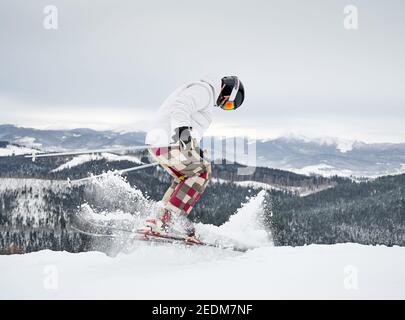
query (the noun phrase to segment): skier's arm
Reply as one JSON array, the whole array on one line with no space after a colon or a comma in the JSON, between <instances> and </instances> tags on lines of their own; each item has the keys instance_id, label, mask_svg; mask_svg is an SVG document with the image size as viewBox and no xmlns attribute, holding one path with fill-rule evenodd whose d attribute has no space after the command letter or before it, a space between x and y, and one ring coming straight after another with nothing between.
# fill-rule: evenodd
<instances>
[{"instance_id":1,"label":"skier's arm","mask_svg":"<svg viewBox=\"0 0 405 320\"><path fill-rule=\"evenodd\" d=\"M209 91L205 86L196 84L191 86L183 91L174 102L171 108L171 126L173 129L181 127L189 127L192 125L192 121L191 117L195 112L208 106L209 102L210 104L211 95Z\"/></svg>"}]
</instances>

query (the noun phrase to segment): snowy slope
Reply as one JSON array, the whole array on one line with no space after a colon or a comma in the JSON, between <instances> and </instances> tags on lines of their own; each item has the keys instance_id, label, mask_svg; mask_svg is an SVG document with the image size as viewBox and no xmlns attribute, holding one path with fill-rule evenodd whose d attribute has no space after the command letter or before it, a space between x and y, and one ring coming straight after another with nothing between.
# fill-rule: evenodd
<instances>
[{"instance_id":1,"label":"snowy slope","mask_svg":"<svg viewBox=\"0 0 405 320\"><path fill-rule=\"evenodd\" d=\"M8 144L5 148L0 148L0 157L7 156L20 155L27 154L38 153L38 150L27 147L15 145Z\"/></svg>"},{"instance_id":2,"label":"snowy slope","mask_svg":"<svg viewBox=\"0 0 405 320\"><path fill-rule=\"evenodd\" d=\"M355 244L344 244L340 245L313 245L305 247L266 247L253 250L243 254L209 248L158 246L154 247L139 246L129 254L121 254L113 258L97 252L74 254L63 252L43 251L20 256L0 256L0 298L82 298L189 299L196 298L219 299L324 298L350 299L365 298L405 298L405 248L395 248L363 246Z\"/></svg>"},{"instance_id":3,"label":"snowy slope","mask_svg":"<svg viewBox=\"0 0 405 320\"><path fill-rule=\"evenodd\" d=\"M75 253L44 251L22 255L0 256L0 298L39 298L43 299L80 298L191 299L195 298L218 299L322 298L405 298L405 248L398 247L366 246L355 244L325 245L313 245L302 247L275 247L260 224L264 191L252 198L226 223L220 227L198 224L198 231L205 236L209 235L214 239L217 233L257 247L244 253L215 248L177 245L157 245L151 246L147 243L126 243L124 251L113 257L100 252ZM127 197L129 192L134 192L121 180L121 193ZM115 183L111 177L106 177L112 184L105 189L110 189ZM117 218L123 218L122 213L116 213Z\"/></svg>"},{"instance_id":4,"label":"snowy slope","mask_svg":"<svg viewBox=\"0 0 405 320\"><path fill-rule=\"evenodd\" d=\"M301 168L295 169L297 168L290 168L289 171L299 174L306 175L319 175L327 177L337 176L346 177L350 177L354 175L354 172L350 170L344 169L338 169L330 165L325 164L323 163L319 163L321 164L306 166Z\"/></svg>"}]
</instances>

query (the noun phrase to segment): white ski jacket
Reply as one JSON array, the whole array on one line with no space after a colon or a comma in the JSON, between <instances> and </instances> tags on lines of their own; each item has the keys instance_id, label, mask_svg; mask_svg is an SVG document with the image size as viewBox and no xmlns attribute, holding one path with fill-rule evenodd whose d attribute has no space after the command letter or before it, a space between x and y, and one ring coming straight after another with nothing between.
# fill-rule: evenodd
<instances>
[{"instance_id":1,"label":"white ski jacket","mask_svg":"<svg viewBox=\"0 0 405 320\"><path fill-rule=\"evenodd\" d=\"M221 89L221 81L219 76L217 80L205 78L198 81L182 85L169 96L163 103L157 112L157 114L148 131L146 137L146 144L157 146L165 146L172 143L172 137L176 128L184 126L192 127L192 136L200 141L204 133L212 121L212 109L215 105Z\"/></svg>"}]
</instances>

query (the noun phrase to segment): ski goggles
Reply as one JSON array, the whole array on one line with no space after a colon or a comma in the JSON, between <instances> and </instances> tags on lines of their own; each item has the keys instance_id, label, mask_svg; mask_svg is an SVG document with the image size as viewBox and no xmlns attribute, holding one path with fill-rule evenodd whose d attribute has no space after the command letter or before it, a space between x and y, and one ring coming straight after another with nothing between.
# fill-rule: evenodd
<instances>
[{"instance_id":1,"label":"ski goggles","mask_svg":"<svg viewBox=\"0 0 405 320\"><path fill-rule=\"evenodd\" d=\"M235 105L234 101L228 101L223 105L222 109L225 110L233 110L235 109Z\"/></svg>"}]
</instances>

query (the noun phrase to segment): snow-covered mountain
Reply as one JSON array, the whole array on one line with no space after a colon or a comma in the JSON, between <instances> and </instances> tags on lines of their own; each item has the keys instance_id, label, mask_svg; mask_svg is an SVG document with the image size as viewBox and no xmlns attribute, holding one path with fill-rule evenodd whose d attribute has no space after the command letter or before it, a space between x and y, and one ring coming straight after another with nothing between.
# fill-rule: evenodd
<instances>
[{"instance_id":1,"label":"snow-covered mountain","mask_svg":"<svg viewBox=\"0 0 405 320\"><path fill-rule=\"evenodd\" d=\"M96 131L91 129L83 128L68 130L42 130L30 128L17 127L13 125L0 125L0 140L7 141L30 147L34 146L48 151L95 148L103 148L140 145L144 143L145 134L142 132L126 132L104 131Z\"/></svg>"},{"instance_id":2,"label":"snow-covered mountain","mask_svg":"<svg viewBox=\"0 0 405 320\"><path fill-rule=\"evenodd\" d=\"M35 152L38 152L38 149L31 148L26 146L22 146L14 143L9 143L6 141L0 141L0 157L9 156L19 155L28 154Z\"/></svg>"},{"instance_id":3,"label":"snow-covered mountain","mask_svg":"<svg viewBox=\"0 0 405 320\"><path fill-rule=\"evenodd\" d=\"M373 177L385 175L405 173L405 143L400 144L388 143L373 143L369 144L364 142L344 140L335 138L320 138L310 139L300 136L289 136L270 140L258 140L256 145L257 151L257 162L259 166L266 166L295 172L301 174L317 174L327 176L339 175L340 176L358 176Z\"/></svg>"},{"instance_id":4,"label":"snow-covered mountain","mask_svg":"<svg viewBox=\"0 0 405 320\"><path fill-rule=\"evenodd\" d=\"M405 143L396 144L392 143L367 143L328 137L310 139L304 136L290 135L274 139L262 140L256 140L256 165L291 171L302 174L317 174L327 176L337 175L344 176L357 176L372 177L405 173ZM40 130L29 128L22 128L11 125L0 125L0 139L22 145L29 148L41 148L45 150L63 150L97 148L125 147L144 144L145 132L131 132L97 131L89 129L57 130ZM234 159L233 150L226 150L223 155Z\"/></svg>"}]
</instances>

